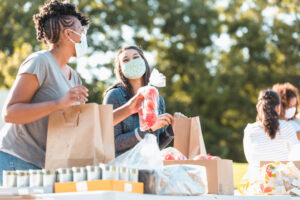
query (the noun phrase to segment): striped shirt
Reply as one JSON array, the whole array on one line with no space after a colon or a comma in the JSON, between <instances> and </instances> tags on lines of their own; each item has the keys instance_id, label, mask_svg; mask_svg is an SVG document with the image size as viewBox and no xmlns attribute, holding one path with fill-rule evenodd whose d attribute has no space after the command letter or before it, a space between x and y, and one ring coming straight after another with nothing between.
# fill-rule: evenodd
<instances>
[{"instance_id":1,"label":"striped shirt","mask_svg":"<svg viewBox=\"0 0 300 200\"><path fill-rule=\"evenodd\" d=\"M249 164L249 168L255 169L260 166L260 161L283 161L288 160L288 157L293 145L297 144L299 143L293 126L289 123L283 120L279 120L279 130L276 135L275 139L271 139L264 131L261 122L257 122L250 124L248 124L244 131L244 138L243 142L244 148L244 152L247 160Z\"/></svg>"}]
</instances>

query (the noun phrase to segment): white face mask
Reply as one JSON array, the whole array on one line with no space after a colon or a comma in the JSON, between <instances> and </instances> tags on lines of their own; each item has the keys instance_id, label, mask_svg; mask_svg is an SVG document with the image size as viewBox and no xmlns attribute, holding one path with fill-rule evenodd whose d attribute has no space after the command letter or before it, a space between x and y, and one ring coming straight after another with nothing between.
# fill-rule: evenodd
<instances>
[{"instance_id":1,"label":"white face mask","mask_svg":"<svg viewBox=\"0 0 300 200\"><path fill-rule=\"evenodd\" d=\"M285 117L286 119L290 119L293 118L296 112L296 107L292 107L290 108L285 110Z\"/></svg>"},{"instance_id":2,"label":"white face mask","mask_svg":"<svg viewBox=\"0 0 300 200\"><path fill-rule=\"evenodd\" d=\"M121 66L121 69L125 77L129 79L138 79L142 77L145 74L146 70L146 65L144 60L140 57L141 58L134 58L130 60L130 61L126 63Z\"/></svg>"},{"instance_id":3,"label":"white face mask","mask_svg":"<svg viewBox=\"0 0 300 200\"><path fill-rule=\"evenodd\" d=\"M88 47L86 35L84 32L80 34L75 31L71 29L68 29L71 31L76 34L81 36L80 43L77 43L70 38L68 37L71 42L75 44L76 56L76 57L80 57L85 55L87 53L88 49Z\"/></svg>"}]
</instances>

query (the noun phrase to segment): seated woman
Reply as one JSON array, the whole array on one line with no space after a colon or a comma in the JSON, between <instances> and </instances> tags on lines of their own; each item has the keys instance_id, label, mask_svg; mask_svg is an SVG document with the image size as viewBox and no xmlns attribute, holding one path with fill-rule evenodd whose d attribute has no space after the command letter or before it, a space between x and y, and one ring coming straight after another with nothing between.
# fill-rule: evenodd
<instances>
[{"instance_id":1,"label":"seated woman","mask_svg":"<svg viewBox=\"0 0 300 200\"><path fill-rule=\"evenodd\" d=\"M114 111L125 104L129 101L132 101L132 97L139 96L138 89L148 84L150 75L150 69L148 63L143 54L142 50L135 46L128 46L119 50L116 57L115 64L117 76L119 82L106 90L104 97L103 104L113 104ZM165 147L172 141L174 134L171 125L173 118L169 113L165 113L165 104L163 98L159 95L159 116L157 121L150 130L145 131L141 131L139 127L139 118L137 109L128 110L126 119L118 120L120 123L114 124L115 143L116 155L119 155L135 146L145 135L147 132L152 131L157 137L159 146L161 149Z\"/></svg>"},{"instance_id":2,"label":"seated woman","mask_svg":"<svg viewBox=\"0 0 300 200\"><path fill-rule=\"evenodd\" d=\"M288 160L289 154L293 145L298 144L298 141L294 130L292 125L283 120L279 120L280 111L281 107L279 94L272 90L265 90L260 92L257 105L257 122L250 124L248 124L244 131L244 138L243 142L244 148L244 152L247 160L249 164L249 172L255 172L259 167L261 161L281 161Z\"/></svg>"},{"instance_id":3,"label":"seated woman","mask_svg":"<svg viewBox=\"0 0 300 200\"><path fill-rule=\"evenodd\" d=\"M277 84L273 85L273 90L278 93L281 99L281 106L282 104L281 110L280 119L284 120L290 123L294 128L297 133L297 136L300 141L300 124L298 120L297 122L296 116L298 112L299 101L299 97L298 90L295 86L289 83L285 83L283 84Z\"/></svg>"}]
</instances>

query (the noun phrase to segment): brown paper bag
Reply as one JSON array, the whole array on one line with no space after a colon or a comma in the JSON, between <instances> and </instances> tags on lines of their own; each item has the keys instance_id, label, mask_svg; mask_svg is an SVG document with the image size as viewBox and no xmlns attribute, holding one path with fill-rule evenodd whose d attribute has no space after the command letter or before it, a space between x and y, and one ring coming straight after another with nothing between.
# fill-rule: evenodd
<instances>
[{"instance_id":1,"label":"brown paper bag","mask_svg":"<svg viewBox=\"0 0 300 200\"><path fill-rule=\"evenodd\" d=\"M174 120L173 126L174 136L174 147L184 154L186 157L191 159L195 156L200 154L202 155L206 155L206 150L201 129L199 117L187 118L179 118L175 117Z\"/></svg>"},{"instance_id":2,"label":"brown paper bag","mask_svg":"<svg viewBox=\"0 0 300 200\"><path fill-rule=\"evenodd\" d=\"M46 152L45 169L52 169L78 166L95 165L101 163L106 163L113 159L115 154L114 142L113 119L113 110L112 105L100 105L93 103L87 104L72 106L63 111L58 111L51 114L49 118Z\"/></svg>"}]
</instances>

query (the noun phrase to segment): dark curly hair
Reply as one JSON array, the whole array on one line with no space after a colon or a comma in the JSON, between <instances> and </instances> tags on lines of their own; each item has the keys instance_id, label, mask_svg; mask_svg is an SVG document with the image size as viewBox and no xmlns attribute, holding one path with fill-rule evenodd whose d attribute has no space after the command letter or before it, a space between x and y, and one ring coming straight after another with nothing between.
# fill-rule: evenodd
<instances>
[{"instance_id":1,"label":"dark curly hair","mask_svg":"<svg viewBox=\"0 0 300 200\"><path fill-rule=\"evenodd\" d=\"M33 18L35 25L36 32L38 41L42 41L46 43L51 43L53 44L59 42L59 37L63 27L71 27L75 24L71 17L76 17L80 21L82 26L85 26L89 24L89 19L84 16L76 10L76 8L73 4L66 2L68 1L60 2L57 0L47 0L44 5L40 6L39 13L34 15Z\"/></svg>"},{"instance_id":2,"label":"dark curly hair","mask_svg":"<svg viewBox=\"0 0 300 200\"><path fill-rule=\"evenodd\" d=\"M257 120L262 122L264 131L265 131L272 140L276 137L276 134L279 129L279 116L275 109L276 106L280 104L280 98L278 94L275 91L271 90L264 90L260 92L258 100L258 106L259 112L257 116Z\"/></svg>"},{"instance_id":3,"label":"dark curly hair","mask_svg":"<svg viewBox=\"0 0 300 200\"><path fill-rule=\"evenodd\" d=\"M296 112L293 118L291 119L294 119L298 112L299 100L299 94L298 90L295 86L288 82L287 83L281 84L278 83L274 85L272 89L278 93L280 95L282 107L280 117L281 119L285 119L285 110L289 107L289 103L292 98L296 98L297 101L296 106Z\"/></svg>"}]
</instances>

